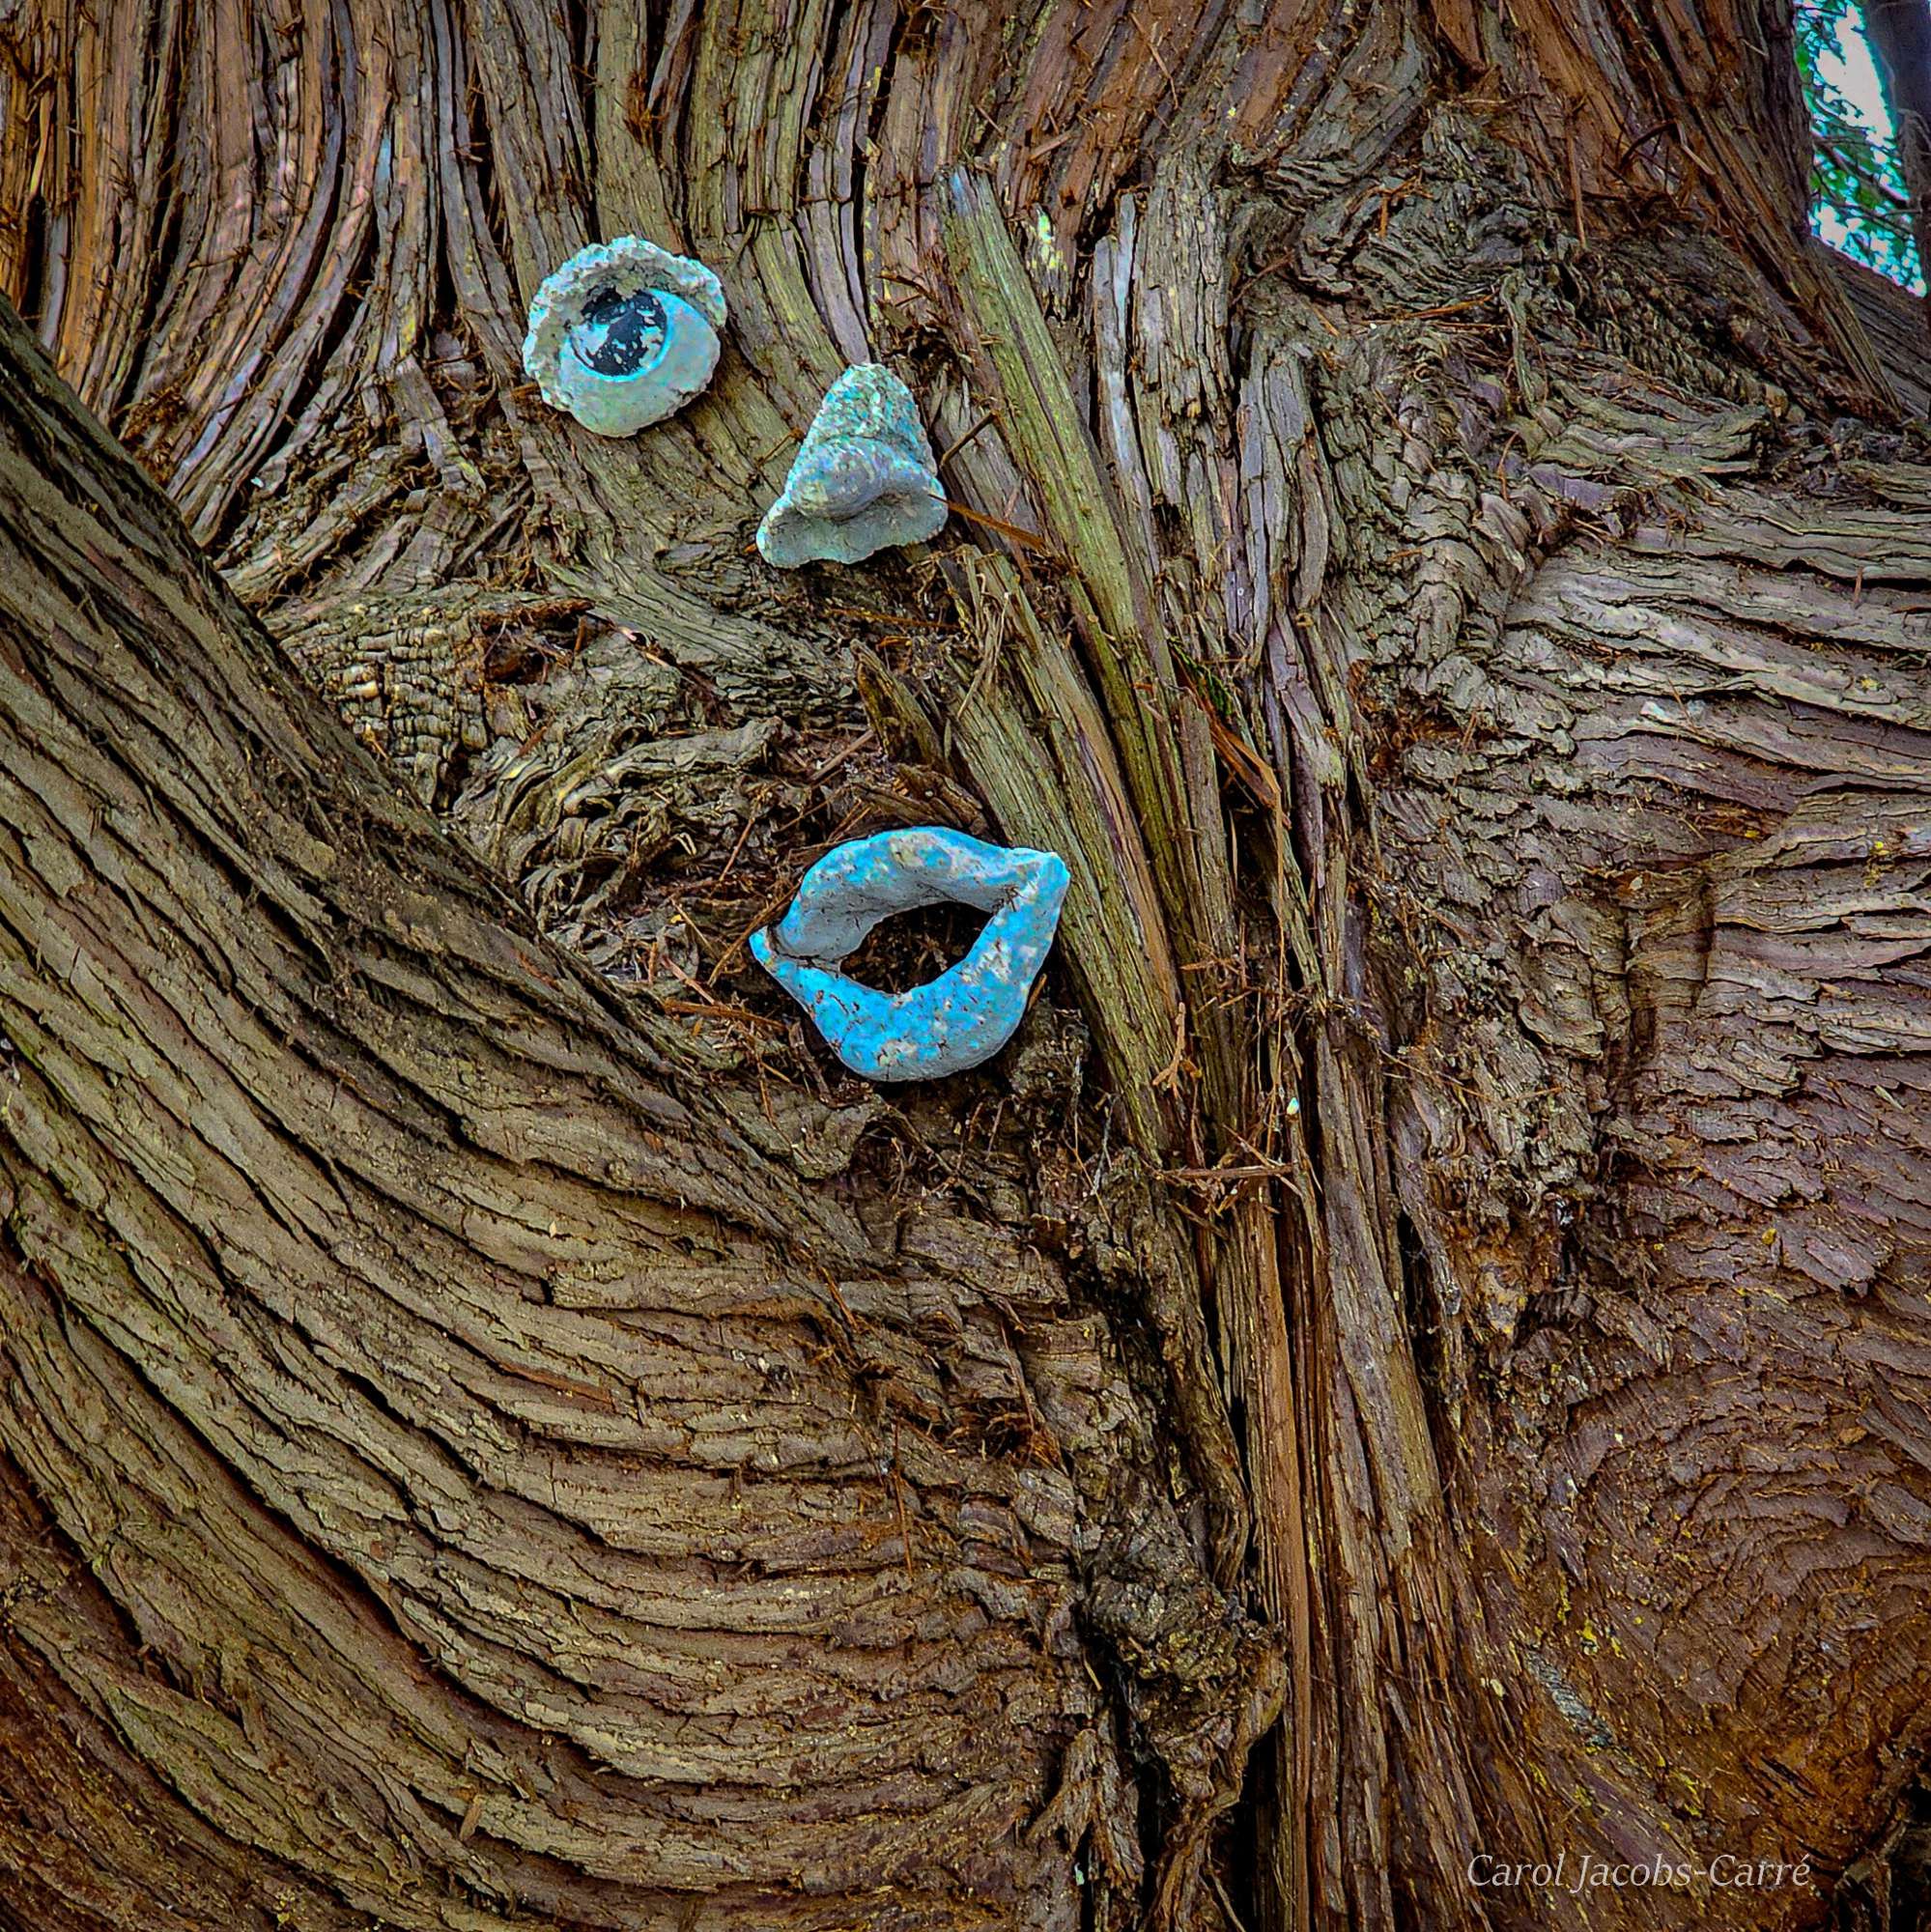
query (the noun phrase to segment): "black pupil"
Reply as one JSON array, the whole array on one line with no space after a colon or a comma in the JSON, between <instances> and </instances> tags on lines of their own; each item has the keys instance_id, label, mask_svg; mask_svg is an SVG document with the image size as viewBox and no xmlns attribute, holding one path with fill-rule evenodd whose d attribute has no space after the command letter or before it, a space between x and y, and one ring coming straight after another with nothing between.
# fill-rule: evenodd
<instances>
[{"instance_id":1,"label":"black pupil","mask_svg":"<svg viewBox=\"0 0 1931 1932\"><path fill-rule=\"evenodd\" d=\"M657 296L648 290L628 296L609 286L597 292L584 306L577 328L579 358L595 373L611 376L631 375L654 353L665 336L665 317ZM596 326L607 327L601 345L586 351L582 338Z\"/></svg>"}]
</instances>

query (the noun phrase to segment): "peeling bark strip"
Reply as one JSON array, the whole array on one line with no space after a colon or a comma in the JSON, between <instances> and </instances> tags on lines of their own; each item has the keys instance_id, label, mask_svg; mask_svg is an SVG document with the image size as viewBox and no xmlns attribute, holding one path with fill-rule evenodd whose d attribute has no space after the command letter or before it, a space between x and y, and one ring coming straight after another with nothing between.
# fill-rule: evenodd
<instances>
[{"instance_id":1,"label":"peeling bark strip","mask_svg":"<svg viewBox=\"0 0 1931 1932\"><path fill-rule=\"evenodd\" d=\"M1586 13L1554 0L597 7L494 0L74 10L21 0L0 22L0 287L415 806L399 798L10 331L0 404L0 1862L36 1926L283 1923L893 1926L1798 1928L1825 1909L1808 1891L1722 1886L1716 1861L1807 1859L1822 1884L1880 1845L1931 1744L1931 489L1919 305L1841 269L1803 237L1804 130L1782 0L1658 0ZM885 825L940 822L1065 856L1065 979L1000 1065L921 1100L838 1089L742 951L821 847ZM713 387L636 443L604 444L540 407L516 366L526 301L556 262L625 231L718 265L733 320ZM880 358L915 382L956 516L929 560L775 581L751 538L837 370ZM1469 1866L1570 1857L1688 1869L1671 1889L1477 1887ZM526 915L436 832L436 808L525 894ZM542 939L531 916L640 990L634 1002Z\"/></svg>"}]
</instances>

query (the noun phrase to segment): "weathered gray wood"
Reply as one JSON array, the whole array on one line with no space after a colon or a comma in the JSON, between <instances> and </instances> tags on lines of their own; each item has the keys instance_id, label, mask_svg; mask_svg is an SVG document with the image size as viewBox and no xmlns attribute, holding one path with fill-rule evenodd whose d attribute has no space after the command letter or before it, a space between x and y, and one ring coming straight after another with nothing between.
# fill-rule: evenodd
<instances>
[{"instance_id":1,"label":"weathered gray wood","mask_svg":"<svg viewBox=\"0 0 1931 1932\"><path fill-rule=\"evenodd\" d=\"M400 787L335 725L33 364L0 408L0 1279L13 1394L0 1412L2 1865L39 1926L233 1922L235 1896L306 1925L1066 1925L1796 1927L1812 1895L1692 1886L1552 1897L1471 1887L1469 1858L1811 1856L1819 1884L1883 1843L1931 1742L1924 902L1931 805L1931 581L1920 307L1873 290L1803 237L1803 127L1782 5L1195 4L536 7L523 0L23 5L0 25L0 282ZM1044 1001L1007 1063L928 1095L840 1086L740 946L833 838L933 818L1065 851L1077 883ZM544 271L593 235L634 227L712 262L731 289L732 341L707 396L636 443L597 443L542 410L516 368L523 306ZM779 582L748 549L826 382L864 354L913 381L959 513L929 557ZM440 810L526 897L521 911L404 799Z\"/></svg>"}]
</instances>

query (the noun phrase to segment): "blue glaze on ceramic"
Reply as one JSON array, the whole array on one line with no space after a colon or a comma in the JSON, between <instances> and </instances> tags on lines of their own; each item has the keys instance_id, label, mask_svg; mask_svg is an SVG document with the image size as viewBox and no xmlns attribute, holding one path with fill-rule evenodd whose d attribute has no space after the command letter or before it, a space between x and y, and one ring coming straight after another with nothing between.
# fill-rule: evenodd
<instances>
[{"instance_id":1,"label":"blue glaze on ceramic","mask_svg":"<svg viewBox=\"0 0 1931 1932\"><path fill-rule=\"evenodd\" d=\"M818 558L851 565L886 548L930 540L944 526L948 512L933 455L909 389L890 369L876 363L849 367L829 391L789 471L784 489L766 514L757 532L757 546L767 560L780 568L793 568Z\"/></svg>"},{"instance_id":2,"label":"blue glaze on ceramic","mask_svg":"<svg viewBox=\"0 0 1931 1932\"><path fill-rule=\"evenodd\" d=\"M633 376L656 361L662 353L669 328L663 302L648 288L626 297L611 286L594 295L566 332L565 344L586 369L600 376L619 378Z\"/></svg>"},{"instance_id":3,"label":"blue glaze on ceramic","mask_svg":"<svg viewBox=\"0 0 1931 1932\"><path fill-rule=\"evenodd\" d=\"M1008 1042L1024 1015L1028 995L1051 947L1069 880L1065 863L1053 853L997 846L954 831L926 827L880 834L835 848L808 871L785 917L749 942L754 957L800 1003L846 1067L879 1082L939 1077L981 1065ZM948 899L971 905L991 915L968 955L932 981L898 995L865 986L837 970L878 923L894 914Z\"/></svg>"},{"instance_id":4,"label":"blue glaze on ceramic","mask_svg":"<svg viewBox=\"0 0 1931 1932\"><path fill-rule=\"evenodd\" d=\"M708 268L630 236L582 249L545 280L532 306L523 354L525 369L548 402L598 434L620 438L671 414L706 387L718 362L726 312L722 286Z\"/></svg>"}]
</instances>

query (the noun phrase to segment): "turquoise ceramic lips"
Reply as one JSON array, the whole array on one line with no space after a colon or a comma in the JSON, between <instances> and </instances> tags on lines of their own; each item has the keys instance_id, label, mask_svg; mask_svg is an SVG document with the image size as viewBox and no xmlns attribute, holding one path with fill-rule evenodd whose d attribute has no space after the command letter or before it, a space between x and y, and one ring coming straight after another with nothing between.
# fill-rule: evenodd
<instances>
[{"instance_id":1,"label":"turquoise ceramic lips","mask_svg":"<svg viewBox=\"0 0 1931 1932\"><path fill-rule=\"evenodd\" d=\"M751 937L753 954L804 1009L846 1067L882 1083L939 1077L981 1065L1008 1042L1024 1015L1030 989L1050 951L1069 879L1065 862L1053 853L997 846L954 831L926 827L879 834L839 846L809 869L784 919ZM967 956L926 984L896 995L863 985L837 969L875 926L892 914L950 899L972 906L990 916Z\"/></svg>"}]
</instances>

